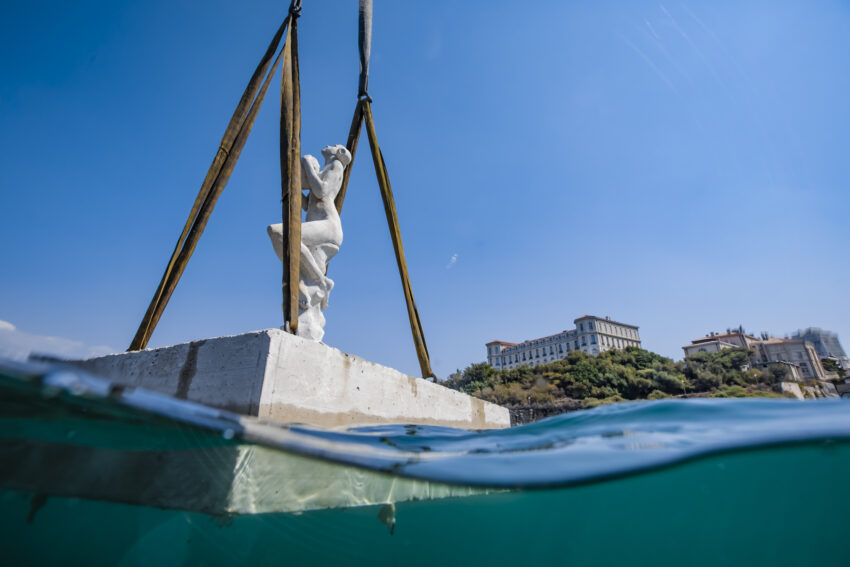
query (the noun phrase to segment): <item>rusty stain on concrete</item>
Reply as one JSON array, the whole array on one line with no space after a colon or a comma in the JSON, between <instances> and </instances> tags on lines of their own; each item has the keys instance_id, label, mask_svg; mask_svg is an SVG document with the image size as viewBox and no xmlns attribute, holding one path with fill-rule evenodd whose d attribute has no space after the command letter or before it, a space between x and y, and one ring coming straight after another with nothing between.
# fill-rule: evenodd
<instances>
[{"instance_id":1,"label":"rusty stain on concrete","mask_svg":"<svg viewBox=\"0 0 850 567\"><path fill-rule=\"evenodd\" d=\"M198 351L202 345L207 341L205 340L199 340L189 344L186 360L182 367L179 375L177 391L175 397L179 399L188 399L189 390L193 379L197 372L197 367Z\"/></svg>"}]
</instances>

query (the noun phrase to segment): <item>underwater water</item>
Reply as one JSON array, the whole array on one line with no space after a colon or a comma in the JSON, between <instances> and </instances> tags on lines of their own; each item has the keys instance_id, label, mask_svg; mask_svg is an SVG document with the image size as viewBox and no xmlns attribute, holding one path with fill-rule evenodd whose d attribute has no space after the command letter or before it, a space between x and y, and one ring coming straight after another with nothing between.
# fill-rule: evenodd
<instances>
[{"instance_id":1,"label":"underwater water","mask_svg":"<svg viewBox=\"0 0 850 567\"><path fill-rule=\"evenodd\" d=\"M0 372L0 532L5 565L226 565L253 562L275 565L456 565L485 562L493 564L636 565L850 565L850 402L843 400L801 402L789 400L668 400L620 404L568 414L511 429L479 432L424 426L382 426L340 431L268 423L140 391L117 389L102 380L74 374L17 368Z\"/></svg>"}]
</instances>

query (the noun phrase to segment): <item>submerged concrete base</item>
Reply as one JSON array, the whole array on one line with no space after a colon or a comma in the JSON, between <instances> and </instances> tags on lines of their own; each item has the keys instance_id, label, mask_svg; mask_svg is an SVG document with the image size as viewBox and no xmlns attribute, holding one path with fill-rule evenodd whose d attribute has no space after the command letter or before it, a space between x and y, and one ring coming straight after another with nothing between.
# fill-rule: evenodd
<instances>
[{"instance_id":1,"label":"submerged concrete base","mask_svg":"<svg viewBox=\"0 0 850 567\"><path fill-rule=\"evenodd\" d=\"M280 422L298 422L330 427L394 423L438 425L473 429L502 428L510 426L509 411L505 408L365 360L320 343L292 335L275 328L233 336L216 338L149 350L112 355L68 363L119 384L143 388L242 414L269 418Z\"/></svg>"}]
</instances>

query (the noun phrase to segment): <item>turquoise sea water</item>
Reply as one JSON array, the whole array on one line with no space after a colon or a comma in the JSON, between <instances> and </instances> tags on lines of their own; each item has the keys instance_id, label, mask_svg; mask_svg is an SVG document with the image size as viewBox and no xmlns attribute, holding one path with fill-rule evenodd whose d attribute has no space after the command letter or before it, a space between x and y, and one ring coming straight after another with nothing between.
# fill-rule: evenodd
<instances>
[{"instance_id":1,"label":"turquoise sea water","mask_svg":"<svg viewBox=\"0 0 850 567\"><path fill-rule=\"evenodd\" d=\"M802 402L786 400L698 400L645 402L607 406L501 431L473 432L437 427L390 426L337 431L265 423L143 392L115 388L102 381L65 372L19 367L0 372L0 529L5 565L227 565L254 562L264 565L466 565L474 562L501 565L850 565L850 403L845 400Z\"/></svg>"}]
</instances>

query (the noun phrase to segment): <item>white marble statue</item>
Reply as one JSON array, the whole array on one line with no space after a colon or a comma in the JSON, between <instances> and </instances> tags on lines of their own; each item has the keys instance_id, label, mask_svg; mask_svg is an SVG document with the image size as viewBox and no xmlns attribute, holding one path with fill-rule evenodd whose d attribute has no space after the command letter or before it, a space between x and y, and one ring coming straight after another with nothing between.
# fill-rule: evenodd
<instances>
[{"instance_id":1,"label":"white marble statue","mask_svg":"<svg viewBox=\"0 0 850 567\"><path fill-rule=\"evenodd\" d=\"M326 146L322 151L325 163L321 170L315 157L308 155L302 157L302 188L310 192L302 198L302 207L307 213L301 227L301 260L300 264L298 336L320 341L324 334L325 318L322 311L327 308L329 294L335 283L326 275L328 261L338 252L343 238L342 226L334 201L341 187L344 169L351 161L351 155L343 145ZM267 229L278 258L283 260L283 224L273 224Z\"/></svg>"}]
</instances>

